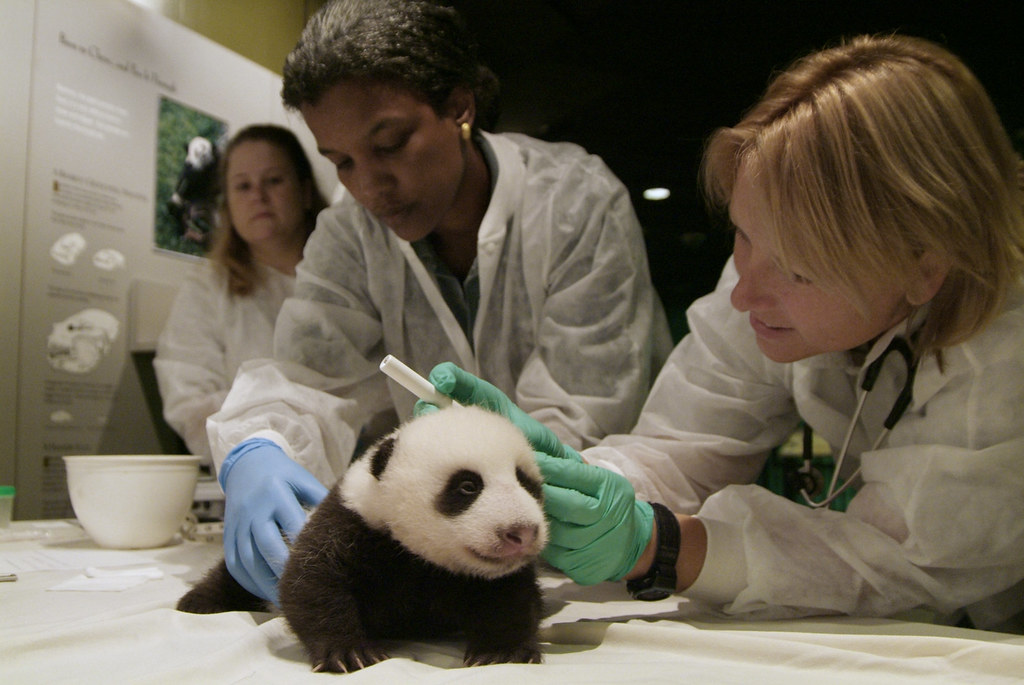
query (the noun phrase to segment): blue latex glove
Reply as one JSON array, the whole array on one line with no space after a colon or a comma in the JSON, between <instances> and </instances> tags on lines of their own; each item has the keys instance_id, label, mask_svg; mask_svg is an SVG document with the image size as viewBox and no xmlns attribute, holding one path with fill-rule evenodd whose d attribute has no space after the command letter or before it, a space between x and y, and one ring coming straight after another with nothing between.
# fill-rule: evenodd
<instances>
[{"instance_id":1,"label":"blue latex glove","mask_svg":"<svg viewBox=\"0 0 1024 685\"><path fill-rule=\"evenodd\" d=\"M303 505L315 507L329 492L314 476L287 456L277 444L269 440L254 437L239 444L226 456L219 473L219 479L226 496L225 507L224 553L228 571L250 593L277 604L277 582L283 570L289 552L281 533L293 541L307 519Z\"/></svg>"},{"instance_id":2,"label":"blue latex glove","mask_svg":"<svg viewBox=\"0 0 1024 685\"><path fill-rule=\"evenodd\" d=\"M479 378L450 362L444 362L434 367L429 375L429 379L438 391L464 405L476 405L504 416L520 429L535 450L556 457L571 459L580 462L583 458L572 448L564 444L551 430L519 408L500 390L490 383ZM432 405L421 400L416 403L415 414L419 415L437 409Z\"/></svg>"},{"instance_id":3,"label":"blue latex glove","mask_svg":"<svg viewBox=\"0 0 1024 685\"><path fill-rule=\"evenodd\" d=\"M544 477L544 507L549 520L549 543L542 554L543 558L582 586L609 580L620 580L633 568L653 535L653 510L650 504L636 499L634 489L627 479L609 470L580 462L556 458L537 452L535 456Z\"/></svg>"}]
</instances>

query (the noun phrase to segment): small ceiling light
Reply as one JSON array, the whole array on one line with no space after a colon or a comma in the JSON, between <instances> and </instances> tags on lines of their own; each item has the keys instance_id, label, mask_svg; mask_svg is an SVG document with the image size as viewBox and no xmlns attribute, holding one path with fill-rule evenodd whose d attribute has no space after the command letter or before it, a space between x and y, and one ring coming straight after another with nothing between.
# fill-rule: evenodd
<instances>
[{"instance_id":1,"label":"small ceiling light","mask_svg":"<svg viewBox=\"0 0 1024 685\"><path fill-rule=\"evenodd\" d=\"M645 200L657 201L667 199L670 195L669 189L661 187L656 187L652 188L649 188L643 191L643 196Z\"/></svg>"}]
</instances>

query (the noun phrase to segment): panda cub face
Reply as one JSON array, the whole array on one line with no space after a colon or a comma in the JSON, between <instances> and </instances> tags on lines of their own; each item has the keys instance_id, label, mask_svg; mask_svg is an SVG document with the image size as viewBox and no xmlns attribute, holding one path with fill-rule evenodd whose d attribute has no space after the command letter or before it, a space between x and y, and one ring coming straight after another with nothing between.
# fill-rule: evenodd
<instances>
[{"instance_id":1,"label":"panda cub face","mask_svg":"<svg viewBox=\"0 0 1024 685\"><path fill-rule=\"evenodd\" d=\"M413 419L381 441L353 463L339 487L344 504L361 515L371 527L388 531L404 548L434 564L455 572L487 578L502 577L533 561L547 543L547 528L542 507L542 478L528 443L516 426L503 417L480 408L455 406Z\"/></svg>"}]
</instances>

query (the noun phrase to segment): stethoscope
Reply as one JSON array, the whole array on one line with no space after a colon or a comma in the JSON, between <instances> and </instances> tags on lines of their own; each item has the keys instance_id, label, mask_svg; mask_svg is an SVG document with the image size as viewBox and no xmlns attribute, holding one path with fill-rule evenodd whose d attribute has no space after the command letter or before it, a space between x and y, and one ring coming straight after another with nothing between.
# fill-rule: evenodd
<instances>
[{"instance_id":1,"label":"stethoscope","mask_svg":"<svg viewBox=\"0 0 1024 685\"><path fill-rule=\"evenodd\" d=\"M912 400L913 388L917 367L910 344L905 338L898 336L892 339L881 355L866 367L860 387L856 409L850 422L840 451L834 462L834 468L826 495L821 501L813 501L808 491L808 485L812 490L817 489L812 474L812 464L813 452L809 426L804 426L803 464L798 472L803 480L805 486L800 488L800 493L806 504L814 508L827 507L848 489L860 473L860 465L840 487L836 488L840 472L848 451L856 425L861 415L867 396L874 386L887 356L894 351L903 358L907 371L907 376L902 389L895 401L889 414L883 423L883 428L871 448L873 451L878 448L905 412Z\"/></svg>"}]
</instances>

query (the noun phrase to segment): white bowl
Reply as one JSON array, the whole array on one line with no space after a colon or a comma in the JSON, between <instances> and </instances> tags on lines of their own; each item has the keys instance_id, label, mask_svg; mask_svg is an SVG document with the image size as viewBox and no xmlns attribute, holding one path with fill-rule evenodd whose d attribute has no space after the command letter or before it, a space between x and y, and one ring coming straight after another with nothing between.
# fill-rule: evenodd
<instances>
[{"instance_id":1,"label":"white bowl","mask_svg":"<svg viewBox=\"0 0 1024 685\"><path fill-rule=\"evenodd\" d=\"M184 455L76 455L64 457L70 498L77 520L94 541L102 547L122 549L134 549L160 547L170 542L181 526L192 505L198 476L199 457Z\"/></svg>"}]
</instances>

